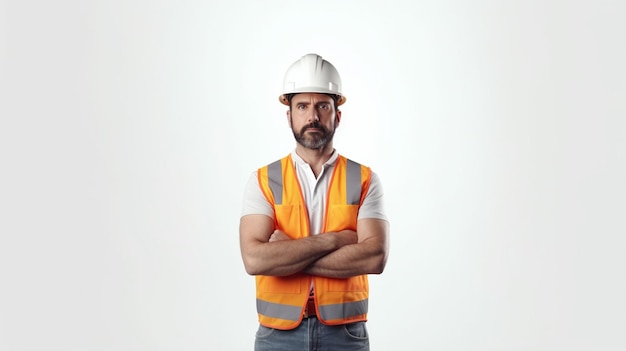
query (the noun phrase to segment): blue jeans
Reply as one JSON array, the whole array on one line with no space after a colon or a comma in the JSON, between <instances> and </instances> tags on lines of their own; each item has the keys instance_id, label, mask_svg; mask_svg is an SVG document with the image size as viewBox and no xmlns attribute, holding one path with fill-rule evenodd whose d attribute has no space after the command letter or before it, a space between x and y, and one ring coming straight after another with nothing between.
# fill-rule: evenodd
<instances>
[{"instance_id":1,"label":"blue jeans","mask_svg":"<svg viewBox=\"0 0 626 351\"><path fill-rule=\"evenodd\" d=\"M256 334L255 343L255 351L358 351L369 351L369 339L365 322L358 322L344 325L332 326L323 325L316 317L312 317L303 319L302 323L295 329L285 331L266 327L260 325Z\"/></svg>"}]
</instances>

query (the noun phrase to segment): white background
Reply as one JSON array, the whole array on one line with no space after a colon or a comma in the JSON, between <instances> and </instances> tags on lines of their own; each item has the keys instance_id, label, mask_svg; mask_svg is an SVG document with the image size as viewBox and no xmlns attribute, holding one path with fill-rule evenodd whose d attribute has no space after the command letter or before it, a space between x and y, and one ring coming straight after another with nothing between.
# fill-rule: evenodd
<instances>
[{"instance_id":1,"label":"white background","mask_svg":"<svg viewBox=\"0 0 626 351\"><path fill-rule=\"evenodd\" d=\"M626 350L626 35L623 1L196 1L188 0L36 1L0 1L0 350L251 350L256 326L253 277L245 275L238 248L238 222L243 188L251 171L292 151L294 141L277 98L287 66L306 53L320 53L340 70L348 99L334 144L342 154L374 168L383 181L392 231L391 254L385 273L371 278L370 329L373 350Z\"/></svg>"}]
</instances>

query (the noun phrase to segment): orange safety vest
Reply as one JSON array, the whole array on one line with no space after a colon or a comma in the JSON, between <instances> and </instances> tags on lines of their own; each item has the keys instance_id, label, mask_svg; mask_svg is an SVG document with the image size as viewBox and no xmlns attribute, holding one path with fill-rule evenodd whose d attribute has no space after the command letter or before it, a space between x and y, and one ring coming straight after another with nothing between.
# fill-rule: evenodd
<instances>
[{"instance_id":1,"label":"orange safety vest","mask_svg":"<svg viewBox=\"0 0 626 351\"><path fill-rule=\"evenodd\" d=\"M369 289L367 275L361 275L343 279L330 278L299 273L288 276L256 276L257 310L260 324L268 327L285 330L293 329L300 324L309 295L311 284L313 282L317 318L323 323L329 325L336 325L367 320ZM259 169L258 176L260 186L269 203L273 205L275 216L275 228L284 232L293 239L297 239L309 236L309 216L292 159L290 155ZM368 190L371 179L371 169L339 155L333 171L327 195L322 233L339 231L348 229L356 231L358 211Z\"/></svg>"}]
</instances>

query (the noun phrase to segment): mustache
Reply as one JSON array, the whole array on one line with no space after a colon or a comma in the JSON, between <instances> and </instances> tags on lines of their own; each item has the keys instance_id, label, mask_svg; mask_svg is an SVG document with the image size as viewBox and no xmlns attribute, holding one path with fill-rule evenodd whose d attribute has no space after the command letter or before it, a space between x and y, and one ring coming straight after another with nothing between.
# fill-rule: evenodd
<instances>
[{"instance_id":1,"label":"mustache","mask_svg":"<svg viewBox=\"0 0 626 351\"><path fill-rule=\"evenodd\" d=\"M301 129L301 133L303 133L308 129L314 128L324 130L322 131L327 132L327 130L319 121L315 121L311 123L307 125L306 125Z\"/></svg>"}]
</instances>

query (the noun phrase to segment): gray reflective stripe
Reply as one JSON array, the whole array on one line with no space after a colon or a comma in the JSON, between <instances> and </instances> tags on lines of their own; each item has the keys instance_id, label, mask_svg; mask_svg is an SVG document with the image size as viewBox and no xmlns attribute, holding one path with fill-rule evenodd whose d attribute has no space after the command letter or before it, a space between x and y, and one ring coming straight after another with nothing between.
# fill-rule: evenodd
<instances>
[{"instance_id":1,"label":"gray reflective stripe","mask_svg":"<svg viewBox=\"0 0 626 351\"><path fill-rule=\"evenodd\" d=\"M280 304L270 302L258 299L257 300L257 312L262 315L269 317L295 321L299 320L302 313L302 307Z\"/></svg>"},{"instance_id":2,"label":"gray reflective stripe","mask_svg":"<svg viewBox=\"0 0 626 351\"><path fill-rule=\"evenodd\" d=\"M357 163L348 159L347 161L346 182L346 196L347 204L352 205L357 205L360 203L361 193L361 166Z\"/></svg>"},{"instance_id":3,"label":"gray reflective stripe","mask_svg":"<svg viewBox=\"0 0 626 351\"><path fill-rule=\"evenodd\" d=\"M274 204L278 205L282 204L283 181L282 176L282 165L280 159L268 165L268 171L269 185L274 197Z\"/></svg>"},{"instance_id":4,"label":"gray reflective stripe","mask_svg":"<svg viewBox=\"0 0 626 351\"><path fill-rule=\"evenodd\" d=\"M319 306L320 317L325 320L330 320L341 319L364 314L368 312L368 299L364 300L340 304L335 304Z\"/></svg>"}]
</instances>

